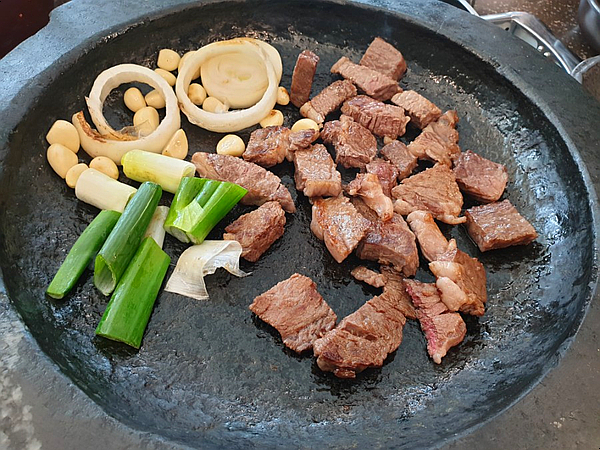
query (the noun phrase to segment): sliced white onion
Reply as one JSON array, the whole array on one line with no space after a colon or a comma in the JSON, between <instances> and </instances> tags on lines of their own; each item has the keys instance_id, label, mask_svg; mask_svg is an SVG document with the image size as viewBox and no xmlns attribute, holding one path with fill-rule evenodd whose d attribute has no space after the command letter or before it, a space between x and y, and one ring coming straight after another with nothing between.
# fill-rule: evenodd
<instances>
[{"instance_id":1,"label":"sliced white onion","mask_svg":"<svg viewBox=\"0 0 600 450\"><path fill-rule=\"evenodd\" d=\"M180 116L177 99L172 89L164 79L153 71L145 67L133 64L121 64L103 71L95 80L89 95L86 99L91 117L98 130L93 130L86 120L82 112L77 113L73 116L72 121L78 132L83 149L92 157L101 156L106 156L112 159L115 163L119 164L123 155L134 148L156 153L160 153L173 135L180 127ZM147 136L140 138L114 130L107 122L102 112L103 104L106 98L112 90L122 84L131 82L141 82L149 85L162 95L166 103L166 114L156 130Z\"/></svg>"},{"instance_id":2,"label":"sliced white onion","mask_svg":"<svg viewBox=\"0 0 600 450\"><path fill-rule=\"evenodd\" d=\"M192 246L185 250L180 256L175 269L164 290L200 300L209 299L203 276L215 273L216 269L222 267L235 276L242 277L249 275L239 269L239 259L242 252L242 248L239 242L231 240L206 240L201 244Z\"/></svg>"},{"instance_id":3,"label":"sliced white onion","mask_svg":"<svg viewBox=\"0 0 600 450\"><path fill-rule=\"evenodd\" d=\"M181 109L187 116L190 122L210 131L221 132L231 132L238 131L259 123L273 108L276 102L278 85L279 81L272 62L264 48L253 40L239 38L226 41L221 41L206 45L189 56L183 64L176 83L176 93L179 100ZM259 59L266 70L268 85L263 97L253 106L246 109L231 111L224 113L211 113L198 108L188 97L187 90L192 80L193 75L196 69L212 58L229 53L241 53Z\"/></svg>"}]
</instances>

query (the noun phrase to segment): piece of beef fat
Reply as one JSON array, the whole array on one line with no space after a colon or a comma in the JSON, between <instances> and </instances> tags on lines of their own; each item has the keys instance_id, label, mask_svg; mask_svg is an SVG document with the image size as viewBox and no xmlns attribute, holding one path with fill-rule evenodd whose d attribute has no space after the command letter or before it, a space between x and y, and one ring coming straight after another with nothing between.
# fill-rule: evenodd
<instances>
[{"instance_id":1,"label":"piece of beef fat","mask_svg":"<svg viewBox=\"0 0 600 450\"><path fill-rule=\"evenodd\" d=\"M252 132L245 151L242 156L244 160L254 163L266 168L271 167L282 162L285 158L290 146L289 136L291 132L291 129L281 126L271 126L263 128L258 128Z\"/></svg>"},{"instance_id":2,"label":"piece of beef fat","mask_svg":"<svg viewBox=\"0 0 600 450\"><path fill-rule=\"evenodd\" d=\"M359 95L349 100L345 101L341 108L342 113L351 117L374 134L381 137L387 137L394 139L405 134L406 124L411 120L400 107L383 103L365 95Z\"/></svg>"},{"instance_id":3,"label":"piece of beef fat","mask_svg":"<svg viewBox=\"0 0 600 450\"><path fill-rule=\"evenodd\" d=\"M335 149L336 155L335 162L346 168L363 168L377 155L377 142L375 137L365 128L350 118L342 116L342 119L325 123L321 135L323 141L333 145Z\"/></svg>"},{"instance_id":4,"label":"piece of beef fat","mask_svg":"<svg viewBox=\"0 0 600 450\"><path fill-rule=\"evenodd\" d=\"M318 197L337 196L342 192L341 183L341 175L337 170L332 158L326 148L322 144L317 144L309 148L296 151L294 160L296 188L301 191L308 197Z\"/></svg>"},{"instance_id":5,"label":"piece of beef fat","mask_svg":"<svg viewBox=\"0 0 600 450\"><path fill-rule=\"evenodd\" d=\"M336 261L340 263L353 251L367 232L369 227L369 221L361 215L347 198L342 195L325 199L317 198L313 201L312 212L311 230L319 239L323 240L327 248Z\"/></svg>"},{"instance_id":6,"label":"piece of beef fat","mask_svg":"<svg viewBox=\"0 0 600 450\"><path fill-rule=\"evenodd\" d=\"M279 203L274 201L262 204L258 209L241 216L231 224L225 228L224 240L236 240L242 245L242 257L251 262L257 261L264 252L278 239L283 235L286 221L285 214Z\"/></svg>"},{"instance_id":7,"label":"piece of beef fat","mask_svg":"<svg viewBox=\"0 0 600 450\"><path fill-rule=\"evenodd\" d=\"M284 345L298 353L311 349L315 341L333 328L337 319L336 315L324 300L317 290L316 284L308 277L295 273L289 278L279 283L264 293L255 298L249 309L262 320L275 328L281 335Z\"/></svg>"},{"instance_id":8,"label":"piece of beef fat","mask_svg":"<svg viewBox=\"0 0 600 450\"><path fill-rule=\"evenodd\" d=\"M497 201L502 196L508 181L508 174L506 168L501 164L496 163L484 158L469 150L459 154L454 163L454 171L458 185L462 191L477 200L483 203L488 203Z\"/></svg>"},{"instance_id":9,"label":"piece of beef fat","mask_svg":"<svg viewBox=\"0 0 600 450\"><path fill-rule=\"evenodd\" d=\"M240 200L242 204L259 206L268 201L278 201L286 212L293 213L296 209L290 193L278 177L271 172L255 164L233 156L200 152L196 152L192 157L192 161L196 167L197 172L201 177L235 183L245 188L249 192Z\"/></svg>"},{"instance_id":10,"label":"piece of beef fat","mask_svg":"<svg viewBox=\"0 0 600 450\"><path fill-rule=\"evenodd\" d=\"M401 52L380 37L376 37L369 46L361 59L360 64L370 68L387 76L396 81L398 81L405 73L407 69L407 64Z\"/></svg>"},{"instance_id":11,"label":"piece of beef fat","mask_svg":"<svg viewBox=\"0 0 600 450\"><path fill-rule=\"evenodd\" d=\"M384 286L385 282L385 276L382 274L369 269L364 266L357 266L351 271L351 275L357 280L362 281L374 287L380 288Z\"/></svg>"},{"instance_id":12,"label":"piece of beef fat","mask_svg":"<svg viewBox=\"0 0 600 450\"><path fill-rule=\"evenodd\" d=\"M383 101L391 99L393 95L402 90L396 81L390 77L368 67L353 63L346 57L342 57L331 67L331 73L338 74L347 80L351 81L363 92L369 96L377 100Z\"/></svg>"},{"instance_id":13,"label":"piece of beef fat","mask_svg":"<svg viewBox=\"0 0 600 450\"><path fill-rule=\"evenodd\" d=\"M309 100L315 73L319 59L317 55L309 50L304 50L299 54L293 72L290 93L290 100L295 106L299 108Z\"/></svg>"},{"instance_id":14,"label":"piece of beef fat","mask_svg":"<svg viewBox=\"0 0 600 450\"><path fill-rule=\"evenodd\" d=\"M394 302L394 298L388 298L381 295L368 301L356 311L343 319L336 328L315 341L313 348L319 368L324 371L330 371L339 378L355 378L356 374L370 367L381 367L387 356L398 348L402 340L402 330L406 320L401 311Z\"/></svg>"},{"instance_id":15,"label":"piece of beef fat","mask_svg":"<svg viewBox=\"0 0 600 450\"><path fill-rule=\"evenodd\" d=\"M429 123L415 140L408 145L408 149L419 159L427 159L438 162L451 167L453 159L457 157L460 153L460 148L458 145L459 135L455 128L458 121L458 117L455 111L448 111L441 116L437 121Z\"/></svg>"},{"instance_id":16,"label":"piece of beef fat","mask_svg":"<svg viewBox=\"0 0 600 450\"><path fill-rule=\"evenodd\" d=\"M471 208L465 212L467 229L469 234L482 252L494 249L504 248L509 246L518 245L527 245L537 238L537 233L531 224L524 218L519 213L509 200L475 207Z\"/></svg>"},{"instance_id":17,"label":"piece of beef fat","mask_svg":"<svg viewBox=\"0 0 600 450\"><path fill-rule=\"evenodd\" d=\"M478 260L457 249L454 239L452 240L448 251L438 256L436 260L429 263L429 268L436 277L436 284L443 302L450 311L459 311L481 317L485 311L485 304L487 300L486 283L486 276L484 267Z\"/></svg>"},{"instance_id":18,"label":"piece of beef fat","mask_svg":"<svg viewBox=\"0 0 600 450\"><path fill-rule=\"evenodd\" d=\"M435 222L431 213L424 211L412 211L407 217L407 221L411 229L415 235L422 253L425 258L430 262L435 260L450 249L450 244L444 236Z\"/></svg>"},{"instance_id":19,"label":"piece of beef fat","mask_svg":"<svg viewBox=\"0 0 600 450\"><path fill-rule=\"evenodd\" d=\"M375 174L378 178L384 194L391 198L391 189L397 185L398 170L393 164L380 158L375 158L365 166L365 172Z\"/></svg>"},{"instance_id":20,"label":"piece of beef fat","mask_svg":"<svg viewBox=\"0 0 600 450\"><path fill-rule=\"evenodd\" d=\"M459 313L447 312L446 307L441 301L438 291L435 285L407 279L405 283L407 291L411 297L416 308L417 317L419 321L426 338L428 353L435 363L440 364L442 359L447 353L450 348L457 345L462 342L466 334L466 325Z\"/></svg>"},{"instance_id":21,"label":"piece of beef fat","mask_svg":"<svg viewBox=\"0 0 600 450\"><path fill-rule=\"evenodd\" d=\"M294 153L296 150L308 148L313 142L317 140L320 135L319 131L312 129L304 129L306 130L291 131L289 135L289 146L287 151L286 158L289 161L293 161L294 157Z\"/></svg>"},{"instance_id":22,"label":"piece of beef fat","mask_svg":"<svg viewBox=\"0 0 600 450\"><path fill-rule=\"evenodd\" d=\"M349 195L361 197L367 206L373 210L382 221L387 221L391 219L394 213L394 207L391 198L385 195L377 175L369 173L359 173L354 180L347 185L345 190Z\"/></svg>"},{"instance_id":23,"label":"piece of beef fat","mask_svg":"<svg viewBox=\"0 0 600 450\"><path fill-rule=\"evenodd\" d=\"M383 157L397 168L398 172L398 182L411 175L413 171L417 166L418 160L408 149L406 145L400 141L394 140L383 147L380 152Z\"/></svg>"},{"instance_id":24,"label":"piece of beef fat","mask_svg":"<svg viewBox=\"0 0 600 450\"><path fill-rule=\"evenodd\" d=\"M343 102L357 95L357 90L353 83L347 80L338 80L325 88L311 100L303 104L300 108L300 114L304 117L309 118L320 124L324 122L327 115L338 109Z\"/></svg>"},{"instance_id":25,"label":"piece of beef fat","mask_svg":"<svg viewBox=\"0 0 600 450\"><path fill-rule=\"evenodd\" d=\"M412 123L421 129L425 128L428 124L438 119L442 113L440 109L433 103L415 91L409 90L397 94L392 97L391 101L395 104L403 108L407 115L409 116Z\"/></svg>"},{"instance_id":26,"label":"piece of beef fat","mask_svg":"<svg viewBox=\"0 0 600 450\"><path fill-rule=\"evenodd\" d=\"M449 224L456 224L466 222L466 217L458 217L461 211L463 199L455 179L454 173L446 165L436 164L435 166L405 179L391 191L396 201L393 207L398 214L407 215L414 211L420 210L430 212L434 218Z\"/></svg>"}]
</instances>

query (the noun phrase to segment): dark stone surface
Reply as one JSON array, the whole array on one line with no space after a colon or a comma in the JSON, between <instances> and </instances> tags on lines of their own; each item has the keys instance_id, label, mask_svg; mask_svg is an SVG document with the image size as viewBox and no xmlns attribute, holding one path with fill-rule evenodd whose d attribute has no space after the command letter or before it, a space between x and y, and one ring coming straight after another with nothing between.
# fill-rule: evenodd
<instances>
[{"instance_id":1,"label":"dark stone surface","mask_svg":"<svg viewBox=\"0 0 600 450\"><path fill-rule=\"evenodd\" d=\"M59 263L46 264L44 257L63 252L93 214L92 208L79 207L69 219L68 228L58 232L61 216L52 214L46 200L54 196L61 212L78 207L71 192L45 167L43 131L63 110L82 103L82 97L101 65L120 62L124 52L139 62L149 62L162 45L182 50L197 45L188 33L165 39L157 32L158 43L141 47L127 37L154 34L151 21L119 36L129 24L146 20L162 8L178 8L186 2L150 2L142 18L126 5L106 5L102 23L87 14L94 2L71 3L56 10L48 28L4 59L0 96L2 193L2 255L12 257L2 264L7 287L37 342L31 338L4 295L0 301L0 380L3 386L0 405L11 412L11 422L0 422L11 449L39 441L47 448L119 448L132 447L170 448L160 437L132 430L108 416L67 380L38 348L38 344L89 394L109 412L135 428L156 431L176 440L201 445L199 436L212 434L205 443L240 446L255 442L273 446L304 435L314 443L324 438L319 431L338 421L331 434L344 430L348 438L328 443L344 446L367 441L386 447L424 447L439 443L495 414L519 398L564 352L584 310L589 287L595 286L597 237L594 192L586 192L586 174L576 148L588 165L593 182L597 184L599 131L591 127L600 117L598 109L576 83L529 48L469 16L428 1L417 11L411 2L368 2L408 14L404 29L378 27L377 34L407 38L407 60L414 61L407 85L430 92L444 106L460 104L462 148L480 148L485 156L505 159L514 180L507 196L523 208L543 234L538 247L487 257L494 300L484 320L470 322L468 343L440 368L433 367L422 353L417 330L409 330L399 353L380 371L369 373L350 389L310 369L310 358L297 360L282 353L271 332L249 321L243 300L230 320L260 338L245 350L273 359L301 373L271 401L276 422L264 421L264 408L245 409L244 420L263 419L259 426L232 422L229 437L220 434L219 428L192 429L188 422L204 410L186 401L195 397L185 389L196 374L175 373L174 388L159 402L164 379L142 388L126 378L145 380L154 360L165 358L169 336L146 335L148 353L137 354L89 342L89 332L101 312L102 303L84 285L66 306L41 303L40 293ZM595 445L598 434L598 402L593 380L584 376L598 371L597 351L599 341L588 323L598 315L596 299L575 343L557 369L512 409L454 444L454 448L484 443L495 448L540 446L570 448L575 437L583 447ZM317 44L327 60L349 50L354 55L370 38L370 25L345 29L352 16L337 31L312 41L308 28L294 41L290 38L273 41L283 49L286 67L293 63L294 49ZM356 284L348 283L344 273L323 258L323 267L306 267L331 290L334 309L343 315L357 307L332 294L338 289L352 297L369 297ZM325 389L319 394L310 389L308 406L320 418L311 426L296 414L279 422L302 398L288 404L281 392L300 391L316 381ZM228 282L237 293L249 288L257 293L272 282L266 275L276 258L261 264L265 277L248 288L226 277L215 277L211 289ZM48 213L49 222L22 224L39 240L21 239L14 221L38 208ZM390 419L390 405L399 416L399 430L385 422L366 430L364 417L348 419L354 411ZM20 201L19 189L34 173L42 187L29 187L33 202ZM39 255L23 257L7 244L44 246ZM193 142L213 147L217 137L189 129ZM164 296L164 320L156 310L157 322L168 319L180 297ZM271 384L282 380L262 367L252 372ZM316 243L305 248L308 261L324 250ZM243 31L214 28L207 34L221 37ZM489 363L488 378L503 384L486 386L476 377L485 375ZM291 228L307 223L302 210L291 222ZM515 323L511 306L521 313L526 323ZM315 408L317 396L334 396ZM334 25L338 6L327 8ZM235 386L231 395L244 396L243 386ZM77 74L60 81L59 74L72 70ZM411 45L410 31L424 39ZM544 291L552 292L553 302L544 303ZM67 331L52 330L59 318ZM268 400L264 391L252 392L257 399ZM553 88L538 85L541 78L551 81ZM228 294L226 304L237 305L234 294ZM433 45L448 57L434 57ZM331 414L331 403L346 412ZM428 393L423 391L424 379L431 379ZM200 401L224 409L207 397ZM514 284L506 292L502 289L511 278ZM92 298L91 310L80 300ZM404 409L397 406L405 400L413 401ZM89 374L90 357L97 373ZM400 395L389 396L393 384ZM410 376L395 378L399 369ZM412 406L417 412L401 417ZM62 87L53 94L47 86ZM211 419L198 416L197 424ZM522 353L510 354L513 345ZM461 239L460 228L451 232ZM101 432L105 440L92 439ZM368 17L384 17L368 11ZM33 275L27 283L22 274ZM157 22L173 26L167 19ZM259 19L246 17L250 24ZM463 248L470 244L462 237Z\"/></svg>"}]
</instances>

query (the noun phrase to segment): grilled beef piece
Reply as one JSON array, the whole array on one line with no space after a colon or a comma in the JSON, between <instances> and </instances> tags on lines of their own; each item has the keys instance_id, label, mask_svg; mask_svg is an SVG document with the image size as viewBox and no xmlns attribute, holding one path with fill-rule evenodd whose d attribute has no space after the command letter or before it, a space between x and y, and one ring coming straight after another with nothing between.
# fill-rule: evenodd
<instances>
[{"instance_id":1,"label":"grilled beef piece","mask_svg":"<svg viewBox=\"0 0 600 450\"><path fill-rule=\"evenodd\" d=\"M339 108L344 101L357 95L357 90L353 83L347 80L338 80L325 88L311 100L303 104L300 108L300 115L311 119L318 123L323 123L327 115Z\"/></svg>"},{"instance_id":2,"label":"grilled beef piece","mask_svg":"<svg viewBox=\"0 0 600 450\"><path fill-rule=\"evenodd\" d=\"M397 184L398 171L393 164L380 158L376 158L369 162L365 167L367 173L375 174L378 178L384 194L391 198L391 191Z\"/></svg>"},{"instance_id":3,"label":"grilled beef piece","mask_svg":"<svg viewBox=\"0 0 600 450\"><path fill-rule=\"evenodd\" d=\"M505 189L508 179L508 174L505 166L491 161L478 155L468 149L467 151L460 154L454 163L454 171L458 185L462 191L477 200L483 203L488 203L497 201L502 195Z\"/></svg>"},{"instance_id":4,"label":"grilled beef piece","mask_svg":"<svg viewBox=\"0 0 600 450\"><path fill-rule=\"evenodd\" d=\"M525 245L530 243L538 237L537 233L531 224L524 218L519 213L509 200L503 200L505 201L474 207L465 212L467 220L466 224L468 232L479 248L483 252L494 249L503 248L515 245Z\"/></svg>"},{"instance_id":5,"label":"grilled beef piece","mask_svg":"<svg viewBox=\"0 0 600 450\"><path fill-rule=\"evenodd\" d=\"M415 235L422 253L425 258L430 262L436 260L441 255L450 249L448 240L444 236L435 222L431 213L424 211L414 211L407 216L407 221L411 229Z\"/></svg>"},{"instance_id":6,"label":"grilled beef piece","mask_svg":"<svg viewBox=\"0 0 600 450\"><path fill-rule=\"evenodd\" d=\"M322 144L317 144L307 149L297 150L294 159L296 188L301 191L308 197L314 197L337 196L341 193L341 174L336 170L336 166L326 148Z\"/></svg>"},{"instance_id":7,"label":"grilled beef piece","mask_svg":"<svg viewBox=\"0 0 600 450\"><path fill-rule=\"evenodd\" d=\"M283 235L286 221L285 214L279 203L274 201L270 201L262 205L257 209L241 216L231 224L225 228L224 240L236 240L242 245L242 257L251 262L257 261L264 252L278 239Z\"/></svg>"},{"instance_id":8,"label":"grilled beef piece","mask_svg":"<svg viewBox=\"0 0 600 450\"><path fill-rule=\"evenodd\" d=\"M391 101L404 109L406 113L410 118L411 122L415 124L418 128L422 129L432 122L437 120L442 114L441 110L433 103L415 91L409 90L397 94L392 97Z\"/></svg>"},{"instance_id":9,"label":"grilled beef piece","mask_svg":"<svg viewBox=\"0 0 600 450\"><path fill-rule=\"evenodd\" d=\"M285 158L290 145L289 138L291 131L290 129L282 126L268 126L270 127L256 129L251 134L247 147L242 156L244 160L257 164L264 167L271 167L282 162Z\"/></svg>"},{"instance_id":10,"label":"grilled beef piece","mask_svg":"<svg viewBox=\"0 0 600 450\"><path fill-rule=\"evenodd\" d=\"M366 205L373 210L382 221L387 221L391 219L394 213L394 208L391 198L384 194L377 175L368 173L359 173L354 180L349 183L346 187L346 192L352 196L358 196L363 199Z\"/></svg>"},{"instance_id":11,"label":"grilled beef piece","mask_svg":"<svg viewBox=\"0 0 600 450\"><path fill-rule=\"evenodd\" d=\"M342 113L351 117L374 134L381 137L389 137L394 139L405 134L406 124L411 120L405 114L403 109L397 106L386 104L364 95L359 95L344 102L341 109Z\"/></svg>"},{"instance_id":12,"label":"grilled beef piece","mask_svg":"<svg viewBox=\"0 0 600 450\"><path fill-rule=\"evenodd\" d=\"M450 311L459 311L482 317L485 311L485 304L487 300L486 283L486 276L484 267L478 260L457 249L455 241L451 239L448 251L439 256L429 264L429 268L436 277L436 285L440 293L442 301Z\"/></svg>"},{"instance_id":13,"label":"grilled beef piece","mask_svg":"<svg viewBox=\"0 0 600 450\"><path fill-rule=\"evenodd\" d=\"M362 216L355 208L345 196L339 196L326 199L316 198L313 203L312 212L311 230L317 238L323 240L327 248L336 261L340 263L351 253L368 231L369 225L369 221Z\"/></svg>"},{"instance_id":14,"label":"grilled beef piece","mask_svg":"<svg viewBox=\"0 0 600 450\"><path fill-rule=\"evenodd\" d=\"M369 367L381 367L388 355L397 349L402 340L402 330L406 320L393 297L387 297L380 295L368 301L356 311L343 319L337 327L314 342L313 350L317 359L317 363L321 370L330 371L339 378L355 378L356 374Z\"/></svg>"},{"instance_id":15,"label":"grilled beef piece","mask_svg":"<svg viewBox=\"0 0 600 450\"><path fill-rule=\"evenodd\" d=\"M315 341L333 328L337 319L336 315L318 292L315 283L308 277L295 273L289 278L279 283L264 293L255 298L249 308L261 319L276 329L281 335L284 344L289 348L299 353L312 348Z\"/></svg>"},{"instance_id":16,"label":"grilled beef piece","mask_svg":"<svg viewBox=\"0 0 600 450\"><path fill-rule=\"evenodd\" d=\"M343 117L342 120L337 120L325 123L321 135L324 142L333 144L336 152L336 162L346 168L354 167L357 168L363 168L377 155L377 142L375 137L365 128L358 123L347 117Z\"/></svg>"},{"instance_id":17,"label":"grilled beef piece","mask_svg":"<svg viewBox=\"0 0 600 450\"><path fill-rule=\"evenodd\" d=\"M286 212L293 213L296 209L290 194L286 187L281 184L280 178L260 166L233 156L214 154L202 152L197 152L192 156L192 160L200 177L236 183L249 191L241 200L242 204L259 206L268 201L278 201Z\"/></svg>"},{"instance_id":18,"label":"grilled beef piece","mask_svg":"<svg viewBox=\"0 0 600 450\"><path fill-rule=\"evenodd\" d=\"M397 271L404 273L407 277L415 274L419 263L415 237L402 217L398 214L394 214L391 219L385 222L381 221L375 213L360 198L353 198L352 202L360 214L367 219L370 224L368 231L358 245L356 252L357 256L362 259L376 261L385 265L392 264Z\"/></svg>"},{"instance_id":19,"label":"grilled beef piece","mask_svg":"<svg viewBox=\"0 0 600 450\"><path fill-rule=\"evenodd\" d=\"M393 301L401 311L406 318L411 319L417 319L416 311L408 293L407 293L403 275L391 267L387 266L381 266L381 272L385 279L383 291L381 295L387 298L393 298Z\"/></svg>"},{"instance_id":20,"label":"grilled beef piece","mask_svg":"<svg viewBox=\"0 0 600 450\"><path fill-rule=\"evenodd\" d=\"M292 132L290 130L289 139L289 146L287 150L286 159L289 161L293 161L294 157L294 152L299 149L305 149L310 147L311 143L315 141L320 136L320 132L312 129L303 130Z\"/></svg>"},{"instance_id":21,"label":"grilled beef piece","mask_svg":"<svg viewBox=\"0 0 600 450\"><path fill-rule=\"evenodd\" d=\"M420 159L427 159L441 163L450 167L452 166L452 160L460 154L460 149L458 145L459 134L454 128L458 122L458 117L455 111L447 111L438 120L427 125L416 139L408 145L408 148L414 156Z\"/></svg>"},{"instance_id":22,"label":"grilled beef piece","mask_svg":"<svg viewBox=\"0 0 600 450\"><path fill-rule=\"evenodd\" d=\"M398 181L399 181L410 176L413 171L416 167L418 163L418 159L410 152L405 144L398 140L394 140L382 148L380 152L382 156L396 167L398 171Z\"/></svg>"},{"instance_id":23,"label":"grilled beef piece","mask_svg":"<svg viewBox=\"0 0 600 450\"><path fill-rule=\"evenodd\" d=\"M460 314L456 313L448 312L444 304L441 302L438 291L435 285L427 283L423 283L416 280L405 280L406 289L411 297L416 308L417 317L419 321L426 338L428 353L435 363L440 364L442 359L450 348L459 344L464 338L466 334L466 325Z\"/></svg>"},{"instance_id":24,"label":"grilled beef piece","mask_svg":"<svg viewBox=\"0 0 600 450\"><path fill-rule=\"evenodd\" d=\"M362 281L374 287L380 288L384 286L385 282L385 276L382 274L369 269L364 266L357 266L351 271L351 275L357 280Z\"/></svg>"},{"instance_id":25,"label":"grilled beef piece","mask_svg":"<svg viewBox=\"0 0 600 450\"><path fill-rule=\"evenodd\" d=\"M313 81L319 59L318 56L309 50L304 50L299 54L293 72L290 93L290 100L295 106L299 108L309 100Z\"/></svg>"},{"instance_id":26,"label":"grilled beef piece","mask_svg":"<svg viewBox=\"0 0 600 450\"><path fill-rule=\"evenodd\" d=\"M360 64L375 70L397 81L403 76L407 69L406 61L400 51L390 44L377 36L369 46L361 59Z\"/></svg>"},{"instance_id":27,"label":"grilled beef piece","mask_svg":"<svg viewBox=\"0 0 600 450\"><path fill-rule=\"evenodd\" d=\"M379 72L368 67L356 64L351 61L346 57L342 57L331 67L331 73L338 74L347 80L351 81L363 92L374 99L383 101L391 99L393 95L402 90L398 85L397 81Z\"/></svg>"},{"instance_id":28,"label":"grilled beef piece","mask_svg":"<svg viewBox=\"0 0 600 450\"><path fill-rule=\"evenodd\" d=\"M446 165L436 164L435 166L403 180L399 185L392 189L392 194L396 201L393 207L398 214L407 215L414 211L421 210L429 212L437 219L448 224L456 224L465 222L466 217L458 217L461 211L463 199L455 179L454 173Z\"/></svg>"}]
</instances>

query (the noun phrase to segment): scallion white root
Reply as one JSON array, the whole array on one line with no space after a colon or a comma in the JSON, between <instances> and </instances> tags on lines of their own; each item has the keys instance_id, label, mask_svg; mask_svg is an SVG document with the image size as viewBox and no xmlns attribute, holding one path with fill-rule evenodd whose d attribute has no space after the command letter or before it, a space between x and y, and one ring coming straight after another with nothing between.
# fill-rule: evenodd
<instances>
[{"instance_id":1,"label":"scallion white root","mask_svg":"<svg viewBox=\"0 0 600 450\"><path fill-rule=\"evenodd\" d=\"M157 183L166 191L171 193L175 193L183 177L195 176L195 166L190 162L175 158L159 154L152 153L140 150L132 150L124 155L121 162L123 166L123 171L126 176L131 179L139 182L150 181Z\"/></svg>"},{"instance_id":2,"label":"scallion white root","mask_svg":"<svg viewBox=\"0 0 600 450\"><path fill-rule=\"evenodd\" d=\"M144 235L144 238L148 237L152 237L158 246L162 248L166 232L164 228L164 224L169 211L169 207L165 206L158 206L155 211Z\"/></svg>"},{"instance_id":3,"label":"scallion white root","mask_svg":"<svg viewBox=\"0 0 600 450\"><path fill-rule=\"evenodd\" d=\"M103 210L111 210L119 212L123 212L128 201L137 191L134 187L124 184L95 169L89 168L82 172L77 181L75 188L75 193L77 198L82 201Z\"/></svg>"}]
</instances>

